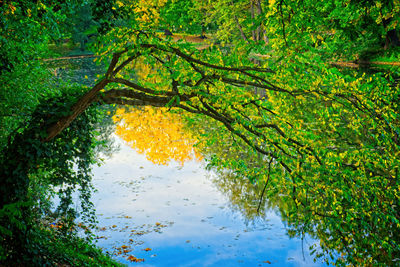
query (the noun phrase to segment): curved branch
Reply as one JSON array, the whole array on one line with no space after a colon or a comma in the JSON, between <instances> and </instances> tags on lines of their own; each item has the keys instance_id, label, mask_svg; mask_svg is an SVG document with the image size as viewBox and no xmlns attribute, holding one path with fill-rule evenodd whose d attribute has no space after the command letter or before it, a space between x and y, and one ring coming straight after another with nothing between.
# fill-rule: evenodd
<instances>
[{"instance_id":1,"label":"curved branch","mask_svg":"<svg viewBox=\"0 0 400 267\"><path fill-rule=\"evenodd\" d=\"M144 48L153 48L166 52L172 52L177 55L184 59L188 62L193 62L200 65L213 69L221 70L238 72L247 71L254 71L266 73L274 73L274 71L268 68L252 67L231 67L221 66L213 64L208 63L198 59L196 59L189 55L174 47L169 47L170 50L167 49L153 44L142 44L141 46Z\"/></svg>"}]
</instances>

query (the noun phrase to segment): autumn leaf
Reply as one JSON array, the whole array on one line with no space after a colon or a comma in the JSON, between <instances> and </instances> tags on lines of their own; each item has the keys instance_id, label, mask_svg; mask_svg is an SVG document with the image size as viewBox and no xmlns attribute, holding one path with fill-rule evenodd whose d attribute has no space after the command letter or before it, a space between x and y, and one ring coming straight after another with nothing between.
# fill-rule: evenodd
<instances>
[{"instance_id":1,"label":"autumn leaf","mask_svg":"<svg viewBox=\"0 0 400 267\"><path fill-rule=\"evenodd\" d=\"M127 257L127 261L128 260L132 262L144 262L144 259L140 258L136 258L135 256L131 255Z\"/></svg>"}]
</instances>

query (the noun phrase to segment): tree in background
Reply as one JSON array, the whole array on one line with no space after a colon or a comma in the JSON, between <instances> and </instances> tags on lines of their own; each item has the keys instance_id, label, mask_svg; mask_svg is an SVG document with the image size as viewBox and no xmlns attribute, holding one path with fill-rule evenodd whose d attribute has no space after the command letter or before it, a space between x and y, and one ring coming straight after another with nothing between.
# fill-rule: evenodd
<instances>
[{"instance_id":1,"label":"tree in background","mask_svg":"<svg viewBox=\"0 0 400 267\"><path fill-rule=\"evenodd\" d=\"M52 5L48 5L44 2L37 3L30 1L0 1L0 8L0 82L1 86L0 95L0 147L3 148L6 144L8 136L29 118L35 107L45 96L54 90L46 86L44 82L48 77L48 71L41 64L39 59L46 57L49 53L47 45L51 40L56 40L62 38L63 34L62 26L66 20L66 16L64 13L63 5L59 3Z\"/></svg>"},{"instance_id":2,"label":"tree in background","mask_svg":"<svg viewBox=\"0 0 400 267\"><path fill-rule=\"evenodd\" d=\"M97 24L92 14L92 6L88 3L81 5L77 6L73 15L71 19L71 27L72 31L71 32L72 42L80 44L80 50L85 52L87 44L89 41L90 36L97 34L97 29L100 25Z\"/></svg>"},{"instance_id":3,"label":"tree in background","mask_svg":"<svg viewBox=\"0 0 400 267\"><path fill-rule=\"evenodd\" d=\"M116 1L112 0L113 1L107 0L96 0L91 2L91 5L92 15L95 21L99 24L99 28L98 30L100 34L103 34L110 30L110 29L116 25L116 21L120 18L120 13L117 8Z\"/></svg>"},{"instance_id":4,"label":"tree in background","mask_svg":"<svg viewBox=\"0 0 400 267\"><path fill-rule=\"evenodd\" d=\"M208 21L207 17L209 16L208 9L201 5L205 4L205 2L200 3L200 1L196 1L172 0L168 0L161 10L160 9L161 22L160 26L167 29L171 29L175 32L181 32L189 34L196 34L201 36L205 36L205 33L210 33L215 31L218 25L213 21Z\"/></svg>"},{"instance_id":5,"label":"tree in background","mask_svg":"<svg viewBox=\"0 0 400 267\"><path fill-rule=\"evenodd\" d=\"M305 51L310 49L310 47L317 47L325 53L332 53L339 57L354 59L365 51L371 50L371 49L380 51L383 47L398 46L398 31L400 15L400 2L394 1L301 1L269 1L269 7L266 13L265 24L269 38L273 40L274 49L281 47L287 47L294 48L298 51Z\"/></svg>"},{"instance_id":6,"label":"tree in background","mask_svg":"<svg viewBox=\"0 0 400 267\"><path fill-rule=\"evenodd\" d=\"M208 23L215 23L218 27L216 33L217 38L225 42L229 42L241 40L247 42L252 42L252 43L260 41L268 42L264 27L265 21L265 10L267 2L258 0L221 1L214 1L212 2L200 0L195 0L195 9L201 12L201 14L208 14L202 18Z\"/></svg>"},{"instance_id":7,"label":"tree in background","mask_svg":"<svg viewBox=\"0 0 400 267\"><path fill-rule=\"evenodd\" d=\"M160 11L160 15L161 19L160 27L171 30L174 32L180 32L192 34L197 34L201 32L201 26L196 22L195 17L191 16L191 12L193 9L193 1L175 0L168 0L165 4Z\"/></svg>"}]
</instances>

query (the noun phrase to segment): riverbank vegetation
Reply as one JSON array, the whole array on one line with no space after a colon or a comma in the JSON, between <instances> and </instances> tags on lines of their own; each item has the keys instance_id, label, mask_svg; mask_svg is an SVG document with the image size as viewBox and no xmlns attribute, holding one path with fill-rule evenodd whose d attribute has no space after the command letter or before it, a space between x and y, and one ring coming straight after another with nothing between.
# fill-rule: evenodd
<instances>
[{"instance_id":1,"label":"riverbank vegetation","mask_svg":"<svg viewBox=\"0 0 400 267\"><path fill-rule=\"evenodd\" d=\"M400 256L400 185L399 178L400 134L399 35L400 1L278 1L242 0L233 2L192 0L112 1L20 1L2 0L0 4L1 21L0 42L1 103L0 160L0 260L6 264L74 264L81 258L72 259L67 249L52 249L51 244L69 247L73 240L88 249L83 265L92 265L91 258L113 264L90 245L90 233L86 242L79 238L81 231L76 222L78 218L89 227L96 225L90 198L91 187L90 166L96 162L95 147L103 143L96 136L97 122L110 117L103 104L138 107L149 105L184 112L188 123L204 125L197 133L199 144L210 165L229 176L245 178L257 186L266 189L261 192L277 206L294 235L311 234L321 241L316 256L338 265L390 265L398 263ZM82 51L89 49L102 72L85 74L84 81L54 78L58 69L48 67L44 59L56 56L49 49L50 45L60 46L67 42ZM194 44L172 36L177 32L195 35L204 45ZM72 208L72 195L76 190L80 196L80 209ZM60 199L60 207L51 209L48 199L57 194ZM52 223L66 229L59 236ZM47 216L51 213L54 220L47 223ZM212 149L216 144L224 149ZM65 258L58 253L65 250Z\"/></svg>"}]
</instances>

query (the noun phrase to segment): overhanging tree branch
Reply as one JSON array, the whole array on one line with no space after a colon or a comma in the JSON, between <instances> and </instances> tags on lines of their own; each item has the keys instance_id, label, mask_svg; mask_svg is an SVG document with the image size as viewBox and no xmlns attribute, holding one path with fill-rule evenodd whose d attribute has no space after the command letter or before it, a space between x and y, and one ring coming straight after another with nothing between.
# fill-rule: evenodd
<instances>
[{"instance_id":1,"label":"overhanging tree branch","mask_svg":"<svg viewBox=\"0 0 400 267\"><path fill-rule=\"evenodd\" d=\"M136 82L120 77L114 77L129 64L145 53L140 52L135 52L118 65L121 57L130 50L126 49L113 55L105 77L101 80L72 107L70 115L62 118L56 123L50 126L47 130L48 136L42 141L49 141L65 128L95 100L99 99L109 104L134 105L144 105L178 107L192 113L205 115L223 123L224 126L251 147L260 153L274 158L289 174L292 170L279 155L266 150L261 146L257 144L257 139L261 138L264 144L268 143L272 145L286 157L295 158L291 152L281 147L279 143L268 138L262 131L265 125L259 127L246 115L233 106L238 105L243 109L248 109L247 104L233 103L229 104L241 119L237 119L220 109L218 101L224 101L224 95L215 95L208 90L192 91L185 93L178 88L184 86L200 88L204 83L214 87L221 83L231 86L242 87L252 86L266 90L288 94L293 96L293 92L276 86L266 80L261 74L273 73L269 69L253 67L229 67L212 64L196 58L172 46L163 46L152 44L141 44L142 49L151 49L145 52L151 54L160 64L170 72L172 88L165 90L157 90L143 86ZM173 75L175 71L168 66L163 66L167 63L161 57L171 58L172 54L179 57L177 59L186 61L193 71L200 74L201 78L196 81L177 81ZM295 146L304 147L301 143L291 138L287 138L285 133L275 125L274 129L290 143ZM125 88L106 89L108 84L125 85ZM247 134L234 129L233 124L238 124ZM264 108L250 98L248 103L252 103L259 108ZM243 77L232 78L230 74L235 74ZM213 74L208 75L205 71L214 70ZM194 105L196 98L198 103ZM105 91L98 95L101 90Z\"/></svg>"}]
</instances>

